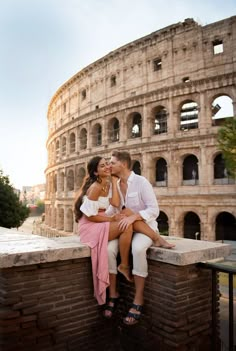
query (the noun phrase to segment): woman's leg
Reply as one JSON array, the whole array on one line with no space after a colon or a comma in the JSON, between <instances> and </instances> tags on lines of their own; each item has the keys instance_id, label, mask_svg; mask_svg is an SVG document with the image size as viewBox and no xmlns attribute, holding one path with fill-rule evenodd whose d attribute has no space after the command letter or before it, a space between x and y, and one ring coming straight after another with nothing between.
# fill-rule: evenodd
<instances>
[{"instance_id":1,"label":"woman's leg","mask_svg":"<svg viewBox=\"0 0 236 351\"><path fill-rule=\"evenodd\" d=\"M159 247L168 248L168 249L171 248L175 247L175 245L169 243L163 238L147 224L146 223L146 222L139 220L141 221L135 221L133 224L133 231L136 232L142 233L146 235L153 240L154 245ZM128 208L127 208L121 211L125 214L128 216L133 214L133 211Z\"/></svg>"},{"instance_id":2,"label":"woman's leg","mask_svg":"<svg viewBox=\"0 0 236 351\"><path fill-rule=\"evenodd\" d=\"M118 267L118 271L125 276L126 279L131 282L133 281L130 271L129 264L129 257L130 251L133 232L133 228L131 224L125 231L121 232L118 225L118 222L111 222L110 225L109 235L108 239L109 241L119 237L119 246L121 261L120 265Z\"/></svg>"}]
</instances>

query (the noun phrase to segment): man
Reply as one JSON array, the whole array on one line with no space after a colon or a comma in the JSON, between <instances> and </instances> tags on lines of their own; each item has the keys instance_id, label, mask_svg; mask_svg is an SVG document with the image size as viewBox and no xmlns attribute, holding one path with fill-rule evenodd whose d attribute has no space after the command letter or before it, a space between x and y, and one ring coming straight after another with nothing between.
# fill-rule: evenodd
<instances>
[{"instance_id":1,"label":"man","mask_svg":"<svg viewBox=\"0 0 236 351\"><path fill-rule=\"evenodd\" d=\"M128 208L132 210L133 214L125 217L120 220L120 226L124 228L136 221L145 221L154 231L158 231L156 219L159 214L159 209L155 194L149 181L144 177L138 175L131 171L131 158L129 153L124 151L113 151L110 163L112 173L120 178L118 184L118 188L121 200L120 209L124 208ZM127 315L123 320L125 324L131 325L135 324L139 321L142 311L145 280L148 274L148 268L146 256L146 250L154 243L149 237L141 233L134 232L132 243L133 267L132 275L133 273L135 288L135 294L132 306ZM109 271L110 275L110 282L109 293L110 299L105 311L105 317L110 318L112 314L119 295L116 289L117 263L116 259L118 252L118 239L108 242ZM175 245L170 244L160 237L159 240L161 246L167 248L171 248Z\"/></svg>"}]
</instances>

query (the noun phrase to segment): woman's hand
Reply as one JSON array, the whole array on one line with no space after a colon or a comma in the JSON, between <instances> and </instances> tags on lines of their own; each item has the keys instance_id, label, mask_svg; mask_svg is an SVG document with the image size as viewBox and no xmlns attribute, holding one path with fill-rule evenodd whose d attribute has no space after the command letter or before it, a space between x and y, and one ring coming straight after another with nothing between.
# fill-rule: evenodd
<instances>
[{"instance_id":1,"label":"woman's hand","mask_svg":"<svg viewBox=\"0 0 236 351\"><path fill-rule=\"evenodd\" d=\"M120 178L114 175L111 175L111 182L115 185L116 185L119 179Z\"/></svg>"},{"instance_id":2,"label":"woman's hand","mask_svg":"<svg viewBox=\"0 0 236 351\"><path fill-rule=\"evenodd\" d=\"M118 222L126 216L123 214L119 214L121 213L117 214L116 214L111 217L112 219L112 221L114 221Z\"/></svg>"}]
</instances>

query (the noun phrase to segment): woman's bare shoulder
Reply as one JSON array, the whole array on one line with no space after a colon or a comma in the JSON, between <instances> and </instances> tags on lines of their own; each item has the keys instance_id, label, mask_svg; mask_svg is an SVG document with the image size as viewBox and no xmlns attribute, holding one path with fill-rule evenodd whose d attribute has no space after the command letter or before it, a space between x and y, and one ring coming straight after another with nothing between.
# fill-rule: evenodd
<instances>
[{"instance_id":1,"label":"woman's bare shoulder","mask_svg":"<svg viewBox=\"0 0 236 351\"><path fill-rule=\"evenodd\" d=\"M101 195L102 189L101 185L99 183L95 182L89 187L89 188L87 192L87 196L90 200L94 200L94 201L98 200L99 196Z\"/></svg>"}]
</instances>

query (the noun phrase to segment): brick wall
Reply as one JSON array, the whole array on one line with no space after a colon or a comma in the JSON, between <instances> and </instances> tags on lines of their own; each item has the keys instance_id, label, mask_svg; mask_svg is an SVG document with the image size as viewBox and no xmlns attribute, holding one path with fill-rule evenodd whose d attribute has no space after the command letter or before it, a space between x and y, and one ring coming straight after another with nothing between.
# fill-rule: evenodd
<instances>
[{"instance_id":1,"label":"brick wall","mask_svg":"<svg viewBox=\"0 0 236 351\"><path fill-rule=\"evenodd\" d=\"M1 269L0 274L0 351L60 351L85 350L94 351L98 350L111 351L131 350L140 351L159 350L163 351L176 350L183 351L187 350L198 351L210 350L211 304L211 276L209 271L202 270L194 265L181 267L149 260L149 272L145 292L145 308L142 320L138 325L131 327L125 326L122 322L134 295L133 285L125 282L121 277L119 287L121 295L121 302L114 318L110 321L104 320L102 316L102 307L97 305L93 295L90 257L49 263Z\"/></svg>"}]
</instances>

